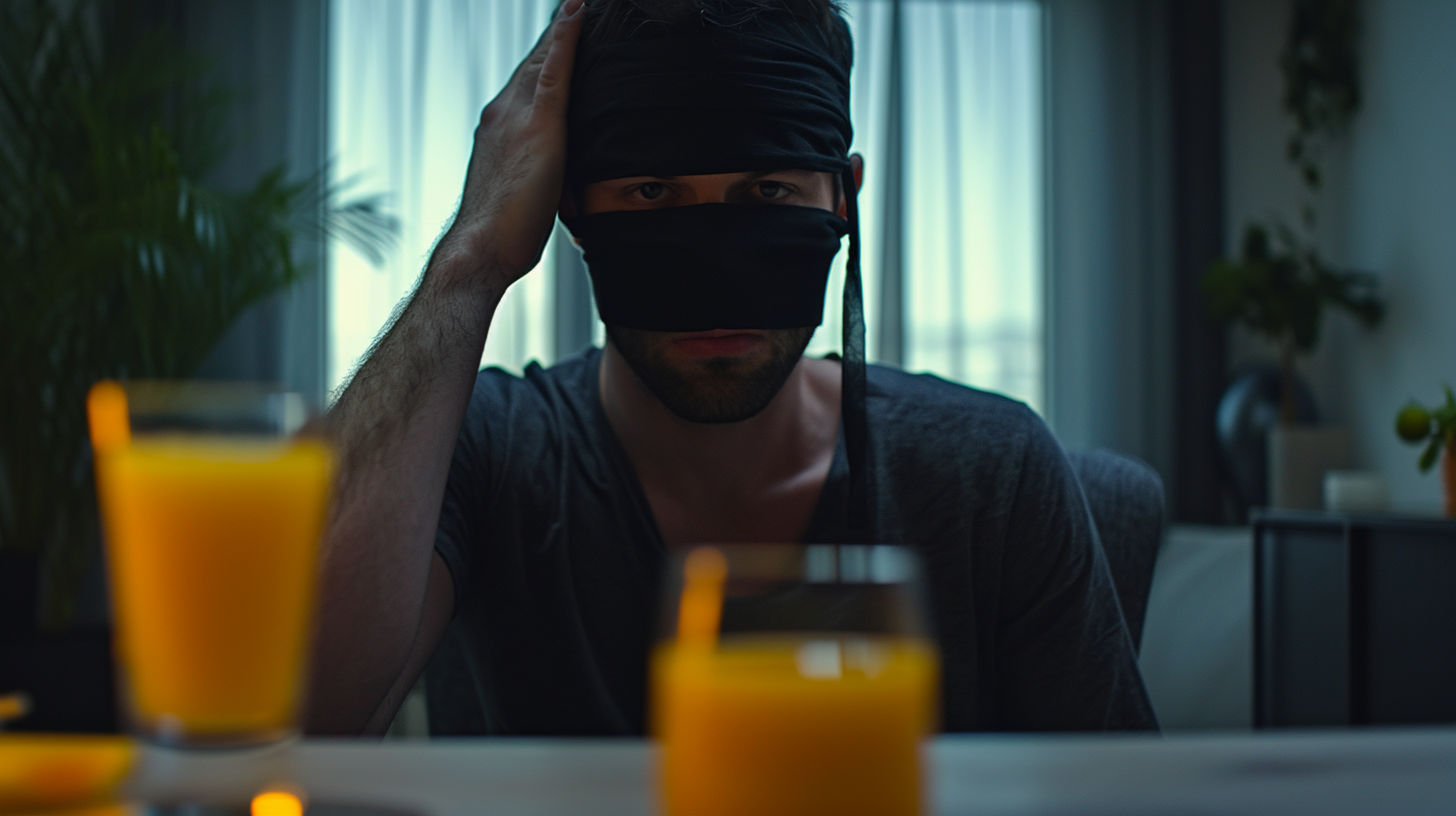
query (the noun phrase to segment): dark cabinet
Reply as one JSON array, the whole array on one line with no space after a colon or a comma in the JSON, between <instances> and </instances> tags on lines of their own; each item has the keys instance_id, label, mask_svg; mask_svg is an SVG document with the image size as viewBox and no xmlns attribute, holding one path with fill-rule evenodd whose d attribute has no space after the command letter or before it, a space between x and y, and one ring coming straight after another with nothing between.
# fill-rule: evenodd
<instances>
[{"instance_id":1,"label":"dark cabinet","mask_svg":"<svg viewBox=\"0 0 1456 816\"><path fill-rule=\"evenodd\" d=\"M1254 711L1256 727L1290 727L1456 723L1456 521L1432 518L1264 510L1254 515Z\"/></svg>"}]
</instances>

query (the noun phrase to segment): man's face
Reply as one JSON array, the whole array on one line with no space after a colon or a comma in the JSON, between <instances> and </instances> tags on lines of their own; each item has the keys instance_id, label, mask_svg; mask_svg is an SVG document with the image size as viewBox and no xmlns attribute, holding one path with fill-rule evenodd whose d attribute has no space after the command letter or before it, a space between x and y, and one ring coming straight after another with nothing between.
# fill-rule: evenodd
<instances>
[{"instance_id":1,"label":"man's face","mask_svg":"<svg viewBox=\"0 0 1456 816\"><path fill-rule=\"evenodd\" d=\"M727 327L703 332L663 332L606 326L608 337L639 378L672 412L692 422L725 423L746 420L763 410L783 386L813 335L814 327L764 330ZM792 205L842 210L832 173L806 171L780 171L769 173L738 173L669 177L634 177L591 183L583 191L584 214L625 210L641 210L709 203L752 203L767 206Z\"/></svg>"}]
</instances>

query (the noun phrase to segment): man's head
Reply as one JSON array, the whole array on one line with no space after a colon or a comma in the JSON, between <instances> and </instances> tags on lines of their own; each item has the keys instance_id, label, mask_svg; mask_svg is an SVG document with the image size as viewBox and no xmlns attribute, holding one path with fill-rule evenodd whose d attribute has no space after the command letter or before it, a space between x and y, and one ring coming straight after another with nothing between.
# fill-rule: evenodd
<instances>
[{"instance_id":1,"label":"man's head","mask_svg":"<svg viewBox=\"0 0 1456 816\"><path fill-rule=\"evenodd\" d=\"M828 262L837 248L845 206L841 180L845 165L853 166L856 186L861 164L847 161L849 36L833 0L589 0L573 93L571 194L562 211L585 246L609 339L648 388L674 413L693 422L735 422L754 416L772 400L792 372L819 321ZM622 231L640 233L611 258ZM686 281L691 292L670 293Z\"/></svg>"}]
</instances>

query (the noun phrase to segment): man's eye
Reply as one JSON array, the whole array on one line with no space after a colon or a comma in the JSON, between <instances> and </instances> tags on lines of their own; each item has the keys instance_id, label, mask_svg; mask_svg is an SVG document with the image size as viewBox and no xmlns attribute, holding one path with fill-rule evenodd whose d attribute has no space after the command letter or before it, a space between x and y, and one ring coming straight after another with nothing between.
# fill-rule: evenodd
<instances>
[{"instance_id":1,"label":"man's eye","mask_svg":"<svg viewBox=\"0 0 1456 816\"><path fill-rule=\"evenodd\" d=\"M665 188L663 184L656 182L648 182L637 186L634 191L638 195L643 199L649 201L657 199L665 193Z\"/></svg>"},{"instance_id":2,"label":"man's eye","mask_svg":"<svg viewBox=\"0 0 1456 816\"><path fill-rule=\"evenodd\" d=\"M790 194L788 189L783 183L772 181L762 181L757 184L760 196L765 199L774 199L781 198Z\"/></svg>"}]
</instances>

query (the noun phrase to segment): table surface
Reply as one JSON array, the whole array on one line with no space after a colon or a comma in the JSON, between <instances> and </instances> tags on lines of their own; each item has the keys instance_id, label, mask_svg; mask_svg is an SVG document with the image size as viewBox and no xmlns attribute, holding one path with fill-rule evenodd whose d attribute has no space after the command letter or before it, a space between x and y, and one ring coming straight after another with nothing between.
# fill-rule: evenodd
<instances>
[{"instance_id":1,"label":"table surface","mask_svg":"<svg viewBox=\"0 0 1456 816\"><path fill-rule=\"evenodd\" d=\"M1121 814L1356 814L1360 813L1449 814L1456 804L1456 727L1359 731L1167 736L1064 736L974 735L940 737L929 746L935 814ZM314 802L351 802L390 806L423 814L646 814L654 812L650 783L654 753L647 742L633 740L461 739L453 740L365 742L309 740L265 750L182 753L148 748L130 786L133 796L154 800L237 798L243 800L263 786L288 781L304 786Z\"/></svg>"}]
</instances>

